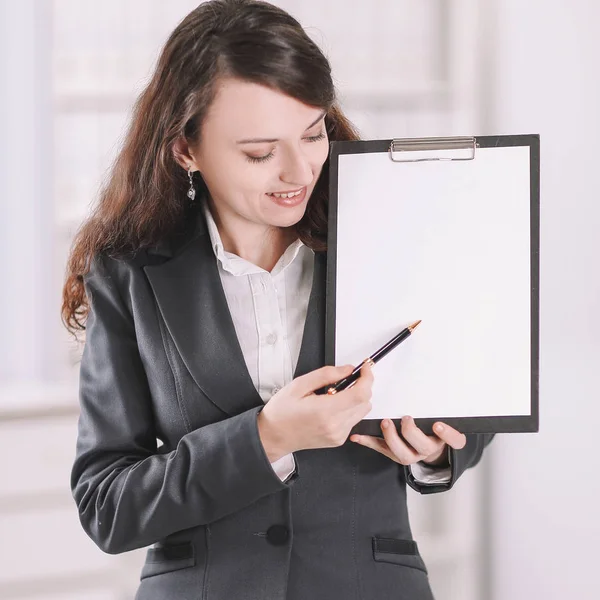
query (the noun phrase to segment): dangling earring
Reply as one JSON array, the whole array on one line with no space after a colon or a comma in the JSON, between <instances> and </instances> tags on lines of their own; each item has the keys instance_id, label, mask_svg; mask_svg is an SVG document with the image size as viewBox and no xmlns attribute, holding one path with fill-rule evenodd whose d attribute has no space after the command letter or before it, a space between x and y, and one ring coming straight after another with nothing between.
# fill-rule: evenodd
<instances>
[{"instance_id":1,"label":"dangling earring","mask_svg":"<svg viewBox=\"0 0 600 600\"><path fill-rule=\"evenodd\" d=\"M191 164L188 168L188 175L190 182L190 187L187 193L187 195L190 199L190 200L194 201L196 193L196 191L194 187L192 175L192 167Z\"/></svg>"}]
</instances>

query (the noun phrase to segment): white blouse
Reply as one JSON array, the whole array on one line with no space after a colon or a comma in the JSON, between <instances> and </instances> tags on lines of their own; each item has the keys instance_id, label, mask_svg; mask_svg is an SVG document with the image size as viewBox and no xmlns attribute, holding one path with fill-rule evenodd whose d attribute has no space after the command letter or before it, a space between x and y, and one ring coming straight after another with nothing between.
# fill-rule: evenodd
<instances>
[{"instance_id":1,"label":"white blouse","mask_svg":"<svg viewBox=\"0 0 600 600\"><path fill-rule=\"evenodd\" d=\"M230 312L247 368L255 388L265 403L283 387L292 381L299 355L313 277L314 265L314 252L299 240L291 243L270 272L234 254L224 250L219 232L208 206L204 202L203 207L213 250L217 260L219 273ZM421 464L412 464L411 469L415 478L421 483L440 483L450 480L450 468L440 469ZM293 452L270 464L284 483L296 469Z\"/></svg>"}]
</instances>

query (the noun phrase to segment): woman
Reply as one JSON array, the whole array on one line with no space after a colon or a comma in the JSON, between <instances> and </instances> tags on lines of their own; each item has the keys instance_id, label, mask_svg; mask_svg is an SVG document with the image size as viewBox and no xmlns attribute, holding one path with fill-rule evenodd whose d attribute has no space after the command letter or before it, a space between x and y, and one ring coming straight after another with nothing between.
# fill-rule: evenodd
<instances>
[{"instance_id":1,"label":"woman","mask_svg":"<svg viewBox=\"0 0 600 600\"><path fill-rule=\"evenodd\" d=\"M79 430L71 486L84 530L103 551L115 554L150 545L136 598L140 600L189 599L432 598L427 571L409 528L405 484L424 494L449 490L465 469L476 464L490 436L464 435L446 425L439 437L423 435L410 418L402 420L403 441L394 426L382 428L383 438L346 439L352 427L369 412L373 376L367 364L357 384L329 399L312 392L349 374L352 366L324 366L324 315L329 141L358 139L356 132L337 106L328 61L290 14L263 1L215 0L201 4L179 24L165 45L152 78L137 102L129 131L93 217L80 229L72 250L64 292L63 319L72 330L87 329L81 366Z\"/></svg>"}]
</instances>

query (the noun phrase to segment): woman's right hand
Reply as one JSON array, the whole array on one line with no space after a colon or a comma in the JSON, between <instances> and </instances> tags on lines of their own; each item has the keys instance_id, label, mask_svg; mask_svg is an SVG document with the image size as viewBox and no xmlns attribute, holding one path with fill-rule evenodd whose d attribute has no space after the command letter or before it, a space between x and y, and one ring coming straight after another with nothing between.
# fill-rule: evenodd
<instances>
[{"instance_id":1,"label":"woman's right hand","mask_svg":"<svg viewBox=\"0 0 600 600\"><path fill-rule=\"evenodd\" d=\"M314 391L336 382L348 376L355 368L351 365L337 367L326 366L296 378L273 396L258 415L259 435L271 463L290 452L299 450L342 446L345 443L353 426L365 417L373 407L371 403L373 378L372 368L365 362L362 367L360 376L352 386L333 395L316 395Z\"/></svg>"}]
</instances>

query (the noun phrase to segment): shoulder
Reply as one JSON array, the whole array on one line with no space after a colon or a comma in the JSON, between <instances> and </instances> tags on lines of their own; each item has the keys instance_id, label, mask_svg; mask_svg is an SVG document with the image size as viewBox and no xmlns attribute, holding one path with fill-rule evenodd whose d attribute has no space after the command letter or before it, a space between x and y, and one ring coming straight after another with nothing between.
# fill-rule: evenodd
<instances>
[{"instance_id":1,"label":"shoulder","mask_svg":"<svg viewBox=\"0 0 600 600\"><path fill-rule=\"evenodd\" d=\"M84 276L84 282L97 286L102 284L110 287L117 284L130 277L133 271L139 268L145 261L143 251L136 251L135 253L123 254L115 254L105 250L96 253L90 260L90 266L88 271Z\"/></svg>"},{"instance_id":2,"label":"shoulder","mask_svg":"<svg viewBox=\"0 0 600 600\"><path fill-rule=\"evenodd\" d=\"M207 232L205 218L199 207L193 207L185 211L184 219L174 231L160 240L131 250L123 250L119 251L105 250L98 252L91 258L89 272L83 277L86 281L92 279L101 280L107 282L124 283L133 276L142 272L144 267L163 264L175 258L194 240Z\"/></svg>"}]
</instances>

